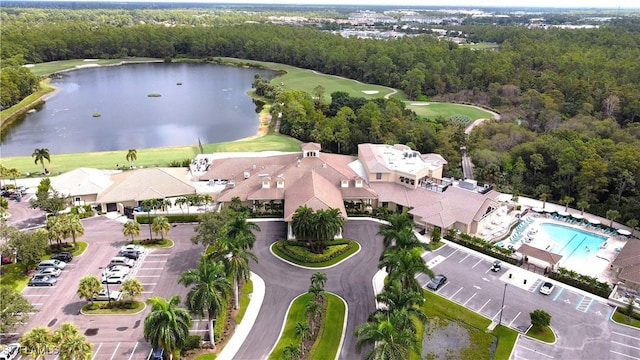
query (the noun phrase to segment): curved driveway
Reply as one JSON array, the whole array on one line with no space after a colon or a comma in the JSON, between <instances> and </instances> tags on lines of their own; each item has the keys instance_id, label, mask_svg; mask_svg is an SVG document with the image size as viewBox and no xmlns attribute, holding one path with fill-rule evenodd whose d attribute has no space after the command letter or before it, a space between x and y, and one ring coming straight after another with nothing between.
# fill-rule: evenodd
<instances>
[{"instance_id":1,"label":"curved driveway","mask_svg":"<svg viewBox=\"0 0 640 360\"><path fill-rule=\"evenodd\" d=\"M256 233L256 242L253 250L259 260L258 264L251 263L252 271L260 276L265 282L266 287L264 300L255 324L234 359L265 359L278 339L289 303L298 295L307 291L312 273L319 271L326 272L328 279L325 289L344 298L348 306L348 317L344 344L339 358L344 359L362 358L355 351L355 339L353 333L356 326L366 321L369 314L375 307L372 279L377 270L378 259L382 250L382 239L376 234L379 230L379 223L366 220L346 221L344 236L359 241L362 251L334 268L323 270L311 270L299 268L281 261L269 253L269 246L275 241L286 237L286 224L282 222L259 222L261 231ZM340 331L343 324L335 324L335 331Z\"/></svg>"}]
</instances>

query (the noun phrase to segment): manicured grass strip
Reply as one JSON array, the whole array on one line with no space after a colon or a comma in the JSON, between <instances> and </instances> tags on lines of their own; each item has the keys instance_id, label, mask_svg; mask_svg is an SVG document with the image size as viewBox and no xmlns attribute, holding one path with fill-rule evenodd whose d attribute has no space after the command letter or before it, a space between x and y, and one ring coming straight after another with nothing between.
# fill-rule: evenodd
<instances>
[{"instance_id":1,"label":"manicured grass strip","mask_svg":"<svg viewBox=\"0 0 640 360\"><path fill-rule=\"evenodd\" d=\"M423 306L423 310L427 316L445 317L463 322L475 328L483 330L487 328L491 322L490 320L458 304L445 299L430 291L424 290L425 302Z\"/></svg>"},{"instance_id":2,"label":"manicured grass strip","mask_svg":"<svg viewBox=\"0 0 640 360\"><path fill-rule=\"evenodd\" d=\"M88 246L88 243L81 241L77 241L77 248L76 250L72 252L72 254L74 257L82 255L86 250Z\"/></svg>"},{"instance_id":3,"label":"manicured grass strip","mask_svg":"<svg viewBox=\"0 0 640 360\"><path fill-rule=\"evenodd\" d=\"M353 246L345 252L334 257L329 258L323 261L311 262L301 260L301 258L295 258L285 253L280 249L278 248L277 244L287 240L282 240L271 245L271 251L279 257L283 259L298 265L307 267L318 268L330 266L334 265L342 261L353 254L359 251L360 245L357 241L349 240L353 242ZM309 256L318 256L318 254L314 254L310 252L306 251ZM304 248L300 247L299 250Z\"/></svg>"},{"instance_id":4,"label":"manicured grass strip","mask_svg":"<svg viewBox=\"0 0 640 360\"><path fill-rule=\"evenodd\" d=\"M113 309L101 309L89 310L90 303L85 304L82 308L82 313L88 315L97 315L101 314L114 315L120 315L133 314L137 313L141 311L145 308L145 303L140 301L134 301L136 306L131 309L123 309L119 308ZM96 301L95 304L108 303L105 301Z\"/></svg>"},{"instance_id":5,"label":"manicured grass strip","mask_svg":"<svg viewBox=\"0 0 640 360\"><path fill-rule=\"evenodd\" d=\"M340 298L333 294L324 292L324 296L327 301L327 312L325 315L325 320L320 328L318 337L309 354L309 359L333 359L337 353L342 335L342 328L339 324L343 324L346 310L344 304ZM283 331L280 338L272 352L268 358L272 360L278 360L284 358L283 349L290 344L300 345L300 340L295 333L295 327L298 322L307 322L305 311L306 304L313 298L313 294L305 293L294 299L289 309Z\"/></svg>"},{"instance_id":6,"label":"manicured grass strip","mask_svg":"<svg viewBox=\"0 0 640 360\"><path fill-rule=\"evenodd\" d=\"M482 118L492 119L493 117L492 113L467 105L450 103L438 103L434 102L424 103L429 105L416 105L422 103L409 101L407 103L407 108L413 110L418 116L431 119L435 119L440 116L446 120L448 120L451 115L465 115L474 120Z\"/></svg>"},{"instance_id":7,"label":"manicured grass strip","mask_svg":"<svg viewBox=\"0 0 640 360\"><path fill-rule=\"evenodd\" d=\"M4 128L4 126L9 124L16 118L19 113L27 111L30 108L36 107L39 98L55 90L50 84L50 79L46 79L41 81L40 82L40 90L28 96L21 101L17 104L7 109L0 111L0 129ZM5 120L13 116L16 116L13 119L5 124Z\"/></svg>"},{"instance_id":8,"label":"manicured grass strip","mask_svg":"<svg viewBox=\"0 0 640 360\"><path fill-rule=\"evenodd\" d=\"M222 334L223 334L227 316L227 313L230 307L229 302L225 300L222 304L223 305L219 312L218 316L216 319L214 329L214 337L216 344L219 344L221 339Z\"/></svg>"},{"instance_id":9,"label":"manicured grass strip","mask_svg":"<svg viewBox=\"0 0 640 360\"><path fill-rule=\"evenodd\" d=\"M143 243L143 240L136 240L128 242L128 244L131 244L140 245L146 248L167 248L171 247L175 244L174 243L171 239L167 238L163 238L159 243L151 244L149 244Z\"/></svg>"},{"instance_id":10,"label":"manicured grass strip","mask_svg":"<svg viewBox=\"0 0 640 360\"><path fill-rule=\"evenodd\" d=\"M11 263L13 264L2 265L2 276L0 276L0 284L9 286L16 290L20 292L26 287L30 277L25 276L23 267L21 263Z\"/></svg>"},{"instance_id":11,"label":"manicured grass strip","mask_svg":"<svg viewBox=\"0 0 640 360\"><path fill-rule=\"evenodd\" d=\"M209 353L205 354L201 354L195 357L193 360L215 360L216 358L216 354L212 353Z\"/></svg>"},{"instance_id":12,"label":"manicured grass strip","mask_svg":"<svg viewBox=\"0 0 640 360\"><path fill-rule=\"evenodd\" d=\"M325 293L325 299L328 301L327 306L327 312L325 317L323 326L319 329L318 337L308 355L309 360L318 359L316 360L335 359L337 352L339 351L340 341L342 337L342 331L346 313L346 307L344 302L340 298L333 294L329 293Z\"/></svg>"},{"instance_id":13,"label":"manicured grass strip","mask_svg":"<svg viewBox=\"0 0 640 360\"><path fill-rule=\"evenodd\" d=\"M247 307L251 299L250 296L253 292L253 283L250 279L244 283L242 288L238 312L236 316L236 323L239 324L242 320L247 309Z\"/></svg>"},{"instance_id":14,"label":"manicured grass strip","mask_svg":"<svg viewBox=\"0 0 640 360\"><path fill-rule=\"evenodd\" d=\"M630 322L628 316L619 311L622 309L618 309L613 315L612 320L617 323L634 327L639 328L640 328L640 320L632 317Z\"/></svg>"},{"instance_id":15,"label":"manicured grass strip","mask_svg":"<svg viewBox=\"0 0 640 360\"><path fill-rule=\"evenodd\" d=\"M556 339L555 340L555 335L551 329L551 328L547 326L543 327L539 327L533 326L527 331L526 335L528 336L547 343L554 343Z\"/></svg>"},{"instance_id":16,"label":"manicured grass strip","mask_svg":"<svg viewBox=\"0 0 640 360\"><path fill-rule=\"evenodd\" d=\"M497 346L495 350L493 360L508 360L510 357L518 337L518 333L512 329L502 325L500 325L494 329L493 333L498 339Z\"/></svg>"},{"instance_id":17,"label":"manicured grass strip","mask_svg":"<svg viewBox=\"0 0 640 360\"><path fill-rule=\"evenodd\" d=\"M161 62L163 59L147 58L141 57L139 58L113 59L92 59L91 61L87 61L84 59L77 59L57 61L34 64L29 69L37 76L49 75L56 72L78 68L85 66L91 66L95 64L100 65L114 65L122 63Z\"/></svg>"}]
</instances>

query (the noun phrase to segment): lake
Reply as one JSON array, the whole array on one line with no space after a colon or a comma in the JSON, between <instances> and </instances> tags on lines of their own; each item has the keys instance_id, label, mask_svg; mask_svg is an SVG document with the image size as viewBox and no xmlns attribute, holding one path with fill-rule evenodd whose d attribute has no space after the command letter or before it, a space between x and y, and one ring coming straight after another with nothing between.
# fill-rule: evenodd
<instances>
[{"instance_id":1,"label":"lake","mask_svg":"<svg viewBox=\"0 0 640 360\"><path fill-rule=\"evenodd\" d=\"M197 145L199 140L204 144L238 139L257 134L259 119L255 104L246 93L250 88L256 73L266 78L276 76L274 71L209 64L173 63L148 63L101 67L88 67L62 73L62 77L51 80L51 84L59 89L36 113L27 114L22 121L18 121L3 132L0 143L2 156L30 156L35 148L48 148L51 154L117 150L188 145ZM155 92L160 97L148 97ZM94 113L99 113L100 117L93 117Z\"/></svg>"}]
</instances>

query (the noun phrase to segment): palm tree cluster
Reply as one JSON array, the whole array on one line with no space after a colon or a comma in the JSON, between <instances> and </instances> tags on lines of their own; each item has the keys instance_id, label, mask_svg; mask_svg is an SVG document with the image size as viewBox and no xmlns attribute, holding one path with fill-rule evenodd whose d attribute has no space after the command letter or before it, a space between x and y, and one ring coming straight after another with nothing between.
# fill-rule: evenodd
<instances>
[{"instance_id":1,"label":"palm tree cluster","mask_svg":"<svg viewBox=\"0 0 640 360\"><path fill-rule=\"evenodd\" d=\"M375 297L379 305L379 309L372 313L366 323L359 325L356 329L355 334L358 338L356 346L357 351L361 351L365 346L373 346L372 350L367 354L366 359L387 360L405 359L409 358L410 351L420 352L421 348L416 331L416 327L413 319L424 322L428 319L420 307L425 300L422 288L416 278L417 274L423 274L433 277L433 273L427 266L422 256L423 250L428 249L428 245L419 241L413 232L413 223L406 212L399 214L389 215L388 224L382 225L379 234L382 235L385 248L380 258L378 267L387 271L388 275L383 291Z\"/></svg>"},{"instance_id":2,"label":"palm tree cluster","mask_svg":"<svg viewBox=\"0 0 640 360\"><path fill-rule=\"evenodd\" d=\"M49 233L50 240L55 240L59 244L65 239L71 237L76 248L77 244L76 240L78 237L84 235L84 228L79 216L76 214L69 213L56 216L52 216L48 217L46 227Z\"/></svg>"},{"instance_id":3,"label":"palm tree cluster","mask_svg":"<svg viewBox=\"0 0 640 360\"><path fill-rule=\"evenodd\" d=\"M147 299L147 303L151 306L152 310L146 317L144 323L144 336L146 340L150 342L154 349L163 348L171 360L173 359L174 355L184 348L186 340L189 334L189 330L192 324L192 319L188 310L178 306L182 300L177 295L167 299L156 296Z\"/></svg>"},{"instance_id":4,"label":"palm tree cluster","mask_svg":"<svg viewBox=\"0 0 640 360\"><path fill-rule=\"evenodd\" d=\"M295 237L300 241L306 242L309 250L315 253L323 253L326 247L327 242L333 239L342 232L344 225L344 219L339 209L331 208L324 210L322 209L315 211L305 205L296 210L292 218L292 230Z\"/></svg>"},{"instance_id":5,"label":"palm tree cluster","mask_svg":"<svg viewBox=\"0 0 640 360\"><path fill-rule=\"evenodd\" d=\"M90 360L93 356L93 344L87 341L86 337L80 333L79 328L71 323L64 323L52 333L48 327L43 326L35 327L24 334L20 340L22 354L31 356L35 359L45 359L45 356L53 353L54 349L58 349L57 353L59 360Z\"/></svg>"}]
</instances>

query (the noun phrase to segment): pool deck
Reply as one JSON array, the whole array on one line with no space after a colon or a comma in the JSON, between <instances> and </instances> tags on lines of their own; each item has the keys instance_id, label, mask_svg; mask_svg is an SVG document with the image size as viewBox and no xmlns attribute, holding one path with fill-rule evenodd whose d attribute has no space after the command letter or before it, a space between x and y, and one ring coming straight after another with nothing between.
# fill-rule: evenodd
<instances>
[{"instance_id":1,"label":"pool deck","mask_svg":"<svg viewBox=\"0 0 640 360\"><path fill-rule=\"evenodd\" d=\"M625 245L627 238L613 233L606 233L602 230L596 230L592 226L588 228L586 223L575 222L559 220L554 218L549 214L542 214L529 212L520 219L531 222L522 230L521 238L516 243L510 242L516 249L521 245L525 243L529 245L540 249L547 250L551 249L554 244L553 240L543 231L539 231L540 225L545 223L556 224L577 229L601 236L606 237L605 241L595 254L595 258L590 261L582 263L574 261L569 261L567 257L561 261L561 266L584 275L594 276L600 280L609 283L615 283L616 275L612 273L610 265L616 258L620 250ZM504 227L514 218L509 215L505 214L502 221L498 222L500 227ZM564 267L562 263L568 263ZM481 236L487 238L492 236Z\"/></svg>"}]
</instances>

